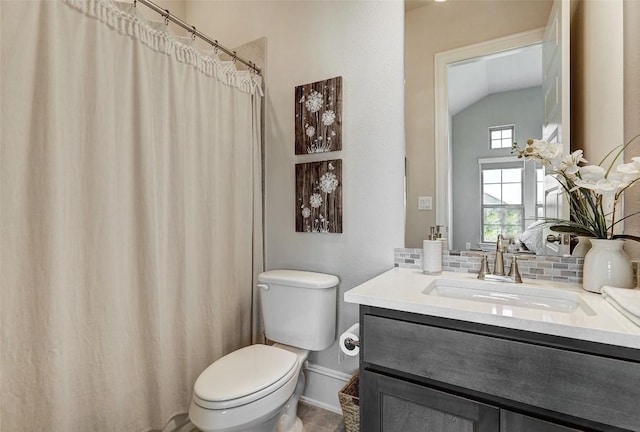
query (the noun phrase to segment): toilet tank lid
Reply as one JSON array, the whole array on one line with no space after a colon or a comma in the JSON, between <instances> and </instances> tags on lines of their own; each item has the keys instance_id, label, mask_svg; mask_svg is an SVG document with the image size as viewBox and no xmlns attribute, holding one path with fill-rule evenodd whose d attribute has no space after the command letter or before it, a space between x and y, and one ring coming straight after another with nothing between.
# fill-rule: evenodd
<instances>
[{"instance_id":1,"label":"toilet tank lid","mask_svg":"<svg viewBox=\"0 0 640 432\"><path fill-rule=\"evenodd\" d=\"M293 270L272 270L261 273L258 277L258 281L262 283L271 283L297 287L316 289L324 289L336 287L339 283L339 279L335 276L321 273Z\"/></svg>"}]
</instances>

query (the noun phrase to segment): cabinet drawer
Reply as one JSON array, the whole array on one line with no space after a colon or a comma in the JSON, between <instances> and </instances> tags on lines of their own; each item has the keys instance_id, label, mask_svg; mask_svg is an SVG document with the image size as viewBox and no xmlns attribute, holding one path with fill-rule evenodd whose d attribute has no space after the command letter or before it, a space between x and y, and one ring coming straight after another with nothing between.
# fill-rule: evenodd
<instances>
[{"instance_id":1,"label":"cabinet drawer","mask_svg":"<svg viewBox=\"0 0 640 432\"><path fill-rule=\"evenodd\" d=\"M362 317L365 333L363 344L363 362L372 364L489 395L629 430L640 431L640 363L620 360L449 329L435 327L366 314Z\"/></svg>"}]
</instances>

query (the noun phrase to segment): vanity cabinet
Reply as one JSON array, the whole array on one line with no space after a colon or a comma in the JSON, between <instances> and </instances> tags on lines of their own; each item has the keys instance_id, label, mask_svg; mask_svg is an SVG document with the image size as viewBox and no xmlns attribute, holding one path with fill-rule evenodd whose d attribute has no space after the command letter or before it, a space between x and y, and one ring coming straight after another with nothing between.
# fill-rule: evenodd
<instances>
[{"instance_id":1,"label":"vanity cabinet","mask_svg":"<svg viewBox=\"0 0 640 432\"><path fill-rule=\"evenodd\" d=\"M411 432L415 431L452 432L495 432L640 431L640 354L638 350L506 328L378 308L362 305L361 310L361 431L366 432Z\"/></svg>"}]
</instances>

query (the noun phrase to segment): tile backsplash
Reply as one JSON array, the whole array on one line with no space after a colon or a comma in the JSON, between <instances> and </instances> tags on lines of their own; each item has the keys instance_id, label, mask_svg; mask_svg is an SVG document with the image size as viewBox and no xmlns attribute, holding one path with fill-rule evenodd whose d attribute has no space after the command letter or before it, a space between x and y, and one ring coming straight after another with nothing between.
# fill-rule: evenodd
<instances>
[{"instance_id":1,"label":"tile backsplash","mask_svg":"<svg viewBox=\"0 0 640 432\"><path fill-rule=\"evenodd\" d=\"M584 258L572 257L540 256L518 256L518 266L520 273L523 278L555 281L562 282L582 283ZM450 252L443 251L443 270L452 272L479 273L481 257L486 254L489 258L489 268L494 269L494 253L486 253L471 251ZM422 249L404 248L394 248L394 267L422 269ZM504 253L505 270L508 271L511 261L511 254Z\"/></svg>"}]
</instances>

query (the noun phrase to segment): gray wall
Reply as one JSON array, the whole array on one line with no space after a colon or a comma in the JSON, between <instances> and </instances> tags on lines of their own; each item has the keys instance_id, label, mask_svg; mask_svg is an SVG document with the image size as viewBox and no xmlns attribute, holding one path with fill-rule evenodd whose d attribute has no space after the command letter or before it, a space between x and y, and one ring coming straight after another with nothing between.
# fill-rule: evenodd
<instances>
[{"instance_id":1,"label":"gray wall","mask_svg":"<svg viewBox=\"0 0 640 432\"><path fill-rule=\"evenodd\" d=\"M222 0L218 1L188 1L187 6L188 21L228 46L236 46L263 37L267 38L265 117L265 211L266 269L294 269L329 273L339 276L337 331L342 332L358 320L358 306L342 301L344 292L393 267L393 248L403 244L404 224L403 183L404 177L404 91L403 80L404 6L402 2L339 1L335 2L317 1ZM294 155L294 86L336 77L343 77L343 151L300 156ZM343 159L343 234L295 233L295 164L337 158ZM311 354L310 361L323 367L349 373L358 368L358 358L339 359L337 342L329 350Z\"/></svg>"},{"instance_id":2,"label":"gray wall","mask_svg":"<svg viewBox=\"0 0 640 432\"><path fill-rule=\"evenodd\" d=\"M481 217L480 210L481 200L478 158L505 157L512 156L510 149L502 149L490 150L488 142L488 128L492 126L515 124L515 140L522 148L529 138L540 139L542 131L542 117L543 111L541 86L527 89L510 91L487 96L454 116L452 123L452 174L452 191L453 195L452 216L453 221L451 249L458 250L465 249L465 243L470 242L472 247L476 247L481 238Z\"/></svg>"}]
</instances>

